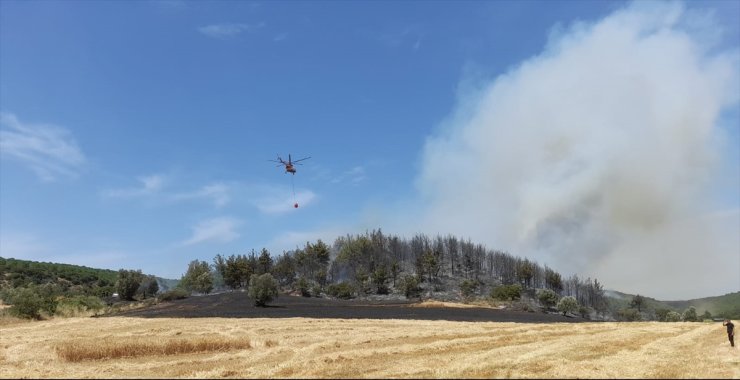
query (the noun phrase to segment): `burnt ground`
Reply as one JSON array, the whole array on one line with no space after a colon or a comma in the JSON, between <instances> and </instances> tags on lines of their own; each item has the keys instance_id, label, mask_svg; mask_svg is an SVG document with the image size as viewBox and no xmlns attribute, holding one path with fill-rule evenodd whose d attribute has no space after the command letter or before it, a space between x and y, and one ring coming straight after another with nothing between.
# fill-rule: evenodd
<instances>
[{"instance_id":1,"label":"burnt ground","mask_svg":"<svg viewBox=\"0 0 740 380\"><path fill-rule=\"evenodd\" d=\"M173 318L194 318L213 317L236 318L291 318L295 317L318 318L365 319L445 320L450 321L546 323L559 322L585 322L580 318L569 318L561 315L483 308L425 307L412 307L415 302L407 301L340 300L323 298L310 298L297 296L281 295L266 307L256 307L248 296L240 291L210 295L190 297L185 299L165 302L149 307L116 313L112 316L120 316L154 318L162 317Z\"/></svg>"}]
</instances>

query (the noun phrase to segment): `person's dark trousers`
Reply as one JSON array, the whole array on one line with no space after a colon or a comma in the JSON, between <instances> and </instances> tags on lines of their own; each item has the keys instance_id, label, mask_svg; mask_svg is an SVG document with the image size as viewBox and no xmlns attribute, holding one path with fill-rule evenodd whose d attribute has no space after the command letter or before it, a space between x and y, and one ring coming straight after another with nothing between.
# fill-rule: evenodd
<instances>
[{"instance_id":1,"label":"person's dark trousers","mask_svg":"<svg viewBox=\"0 0 740 380\"><path fill-rule=\"evenodd\" d=\"M728 334L728 337L732 347L734 347L734 335L732 335Z\"/></svg>"}]
</instances>

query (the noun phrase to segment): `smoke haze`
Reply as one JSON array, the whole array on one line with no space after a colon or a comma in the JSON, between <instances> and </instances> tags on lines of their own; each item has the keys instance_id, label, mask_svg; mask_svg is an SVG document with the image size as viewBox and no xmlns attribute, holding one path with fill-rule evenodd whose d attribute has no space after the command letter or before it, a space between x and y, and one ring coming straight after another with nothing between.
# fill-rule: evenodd
<instances>
[{"instance_id":1,"label":"smoke haze","mask_svg":"<svg viewBox=\"0 0 740 380\"><path fill-rule=\"evenodd\" d=\"M609 288L665 299L690 299L740 290L740 213L736 208L717 211L713 196L718 177L731 175L731 186L738 187L738 157L728 157L723 141L728 128L721 125L721 113L738 107L738 51L724 51L711 44L717 40L716 27L707 14L696 14L675 3L636 3L594 23L580 23L553 31L545 51L492 80L460 94L456 111L426 143L417 184L425 202L424 231L457 234L516 255L532 258L567 275L573 273L597 278Z\"/></svg>"}]
</instances>

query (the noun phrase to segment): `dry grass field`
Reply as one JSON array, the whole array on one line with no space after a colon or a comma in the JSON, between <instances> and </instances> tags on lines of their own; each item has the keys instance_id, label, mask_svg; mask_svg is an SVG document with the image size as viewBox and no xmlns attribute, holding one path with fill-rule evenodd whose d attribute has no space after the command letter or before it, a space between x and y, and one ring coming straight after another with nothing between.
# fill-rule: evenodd
<instances>
[{"instance_id":1,"label":"dry grass field","mask_svg":"<svg viewBox=\"0 0 740 380\"><path fill-rule=\"evenodd\" d=\"M7 378L275 378L633 378L740 378L740 348L731 349L720 323L567 323L539 324L397 320L289 318L285 319L209 318L190 319L113 317L109 318L74 318L0 324L0 377Z\"/></svg>"}]
</instances>

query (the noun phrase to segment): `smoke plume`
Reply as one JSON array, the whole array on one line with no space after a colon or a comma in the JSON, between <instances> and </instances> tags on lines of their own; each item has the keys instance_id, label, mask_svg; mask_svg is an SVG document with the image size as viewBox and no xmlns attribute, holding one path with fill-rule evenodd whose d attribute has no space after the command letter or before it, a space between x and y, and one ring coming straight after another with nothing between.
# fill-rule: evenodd
<instances>
[{"instance_id":1,"label":"smoke plume","mask_svg":"<svg viewBox=\"0 0 740 380\"><path fill-rule=\"evenodd\" d=\"M709 17L688 11L676 3L636 3L594 23L579 23L552 33L544 51L473 91L462 92L457 110L426 143L422 158L424 168L416 182L428 206L424 218L426 230L461 235L478 242L544 263L567 275L572 273L597 278L609 288L665 299L686 299L740 291L740 214L737 209L712 212L715 179L723 173L725 129L721 124L721 113L738 105L738 52L722 50L711 44L717 40ZM737 156L729 168L738 171Z\"/></svg>"}]
</instances>

